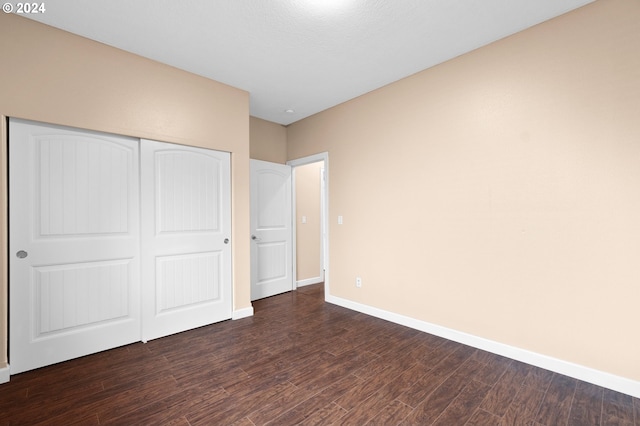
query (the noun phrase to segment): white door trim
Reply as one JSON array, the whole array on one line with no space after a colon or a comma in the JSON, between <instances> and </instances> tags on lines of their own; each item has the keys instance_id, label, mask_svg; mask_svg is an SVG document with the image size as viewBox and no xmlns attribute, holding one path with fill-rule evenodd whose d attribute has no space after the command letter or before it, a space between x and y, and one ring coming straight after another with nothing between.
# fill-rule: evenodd
<instances>
[{"instance_id":1,"label":"white door trim","mask_svg":"<svg viewBox=\"0 0 640 426\"><path fill-rule=\"evenodd\" d=\"M324 282L325 300L330 295L329 276L329 219L329 160L329 152L323 152L317 154L288 161L287 165L292 166L292 217L296 218L296 198L295 200L296 186L295 171L296 167L318 162L324 162L324 176L325 180L324 184L323 199L321 203L322 209L322 228L324 232L322 255L324 263ZM296 262L297 264L296 229L296 219L293 222L293 241L292 260L294 277L297 277Z\"/></svg>"}]
</instances>

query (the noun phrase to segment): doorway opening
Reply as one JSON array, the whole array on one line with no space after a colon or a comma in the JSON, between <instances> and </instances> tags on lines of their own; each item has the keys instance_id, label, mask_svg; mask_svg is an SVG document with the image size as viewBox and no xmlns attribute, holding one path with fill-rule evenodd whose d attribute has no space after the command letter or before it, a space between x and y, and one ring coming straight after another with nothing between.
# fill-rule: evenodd
<instances>
[{"instance_id":1,"label":"doorway opening","mask_svg":"<svg viewBox=\"0 0 640 426\"><path fill-rule=\"evenodd\" d=\"M286 163L292 167L292 175L293 215L293 274L297 288L303 286L319 283L324 283L325 296L329 294L328 235L328 152L322 153L290 161Z\"/></svg>"}]
</instances>

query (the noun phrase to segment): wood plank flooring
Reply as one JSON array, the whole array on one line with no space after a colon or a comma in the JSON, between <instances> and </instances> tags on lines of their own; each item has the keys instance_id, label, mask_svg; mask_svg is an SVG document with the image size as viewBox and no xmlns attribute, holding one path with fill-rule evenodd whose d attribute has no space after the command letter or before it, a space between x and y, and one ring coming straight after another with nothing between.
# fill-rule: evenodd
<instances>
[{"instance_id":1,"label":"wood plank flooring","mask_svg":"<svg viewBox=\"0 0 640 426\"><path fill-rule=\"evenodd\" d=\"M293 292L254 302L254 317L220 323L142 344L134 344L14 376L9 383L0 385L0 425L6 425L248 425L397 425L621 425L640 426L640 400L577 380L325 303L321 285L312 285Z\"/></svg>"}]
</instances>

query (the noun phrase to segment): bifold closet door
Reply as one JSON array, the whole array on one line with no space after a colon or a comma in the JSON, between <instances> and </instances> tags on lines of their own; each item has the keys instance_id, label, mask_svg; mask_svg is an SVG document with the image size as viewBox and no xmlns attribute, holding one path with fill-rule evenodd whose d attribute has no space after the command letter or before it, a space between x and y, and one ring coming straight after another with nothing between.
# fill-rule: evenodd
<instances>
[{"instance_id":1,"label":"bifold closet door","mask_svg":"<svg viewBox=\"0 0 640 426\"><path fill-rule=\"evenodd\" d=\"M228 319L232 317L231 251L230 154L222 152L145 140L141 140L142 222L142 267L143 319L142 340L145 341Z\"/></svg>"},{"instance_id":2,"label":"bifold closet door","mask_svg":"<svg viewBox=\"0 0 640 426\"><path fill-rule=\"evenodd\" d=\"M138 140L93 132L11 119L9 151L10 209L9 215L10 261L10 366L13 374L130 343L140 341L140 288L139 177Z\"/></svg>"}]
</instances>

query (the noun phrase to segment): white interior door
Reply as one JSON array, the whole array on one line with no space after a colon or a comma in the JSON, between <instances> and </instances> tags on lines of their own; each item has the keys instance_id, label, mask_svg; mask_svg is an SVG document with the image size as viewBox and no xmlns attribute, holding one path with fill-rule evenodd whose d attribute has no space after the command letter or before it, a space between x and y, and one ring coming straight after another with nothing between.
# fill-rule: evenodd
<instances>
[{"instance_id":1,"label":"white interior door","mask_svg":"<svg viewBox=\"0 0 640 426\"><path fill-rule=\"evenodd\" d=\"M257 160L251 160L251 241L251 301L292 290L294 285L292 262L292 229L291 166Z\"/></svg>"},{"instance_id":2,"label":"white interior door","mask_svg":"<svg viewBox=\"0 0 640 426\"><path fill-rule=\"evenodd\" d=\"M231 318L232 314L230 169L230 154L221 152L171 144L141 140L142 206L142 239L143 341L153 339Z\"/></svg>"},{"instance_id":3,"label":"white interior door","mask_svg":"<svg viewBox=\"0 0 640 426\"><path fill-rule=\"evenodd\" d=\"M12 119L10 123L10 201L9 224L10 250L10 362L12 374L134 342L140 340L139 223L138 142L132 139Z\"/></svg>"}]
</instances>

